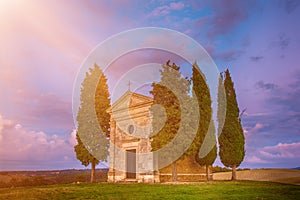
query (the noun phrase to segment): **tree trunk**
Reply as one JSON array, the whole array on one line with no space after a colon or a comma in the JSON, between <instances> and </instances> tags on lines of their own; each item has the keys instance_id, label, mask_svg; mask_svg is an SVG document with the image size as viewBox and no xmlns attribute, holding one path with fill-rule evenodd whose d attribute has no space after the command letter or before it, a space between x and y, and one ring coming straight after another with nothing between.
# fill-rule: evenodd
<instances>
[{"instance_id":1,"label":"tree trunk","mask_svg":"<svg viewBox=\"0 0 300 200\"><path fill-rule=\"evenodd\" d=\"M91 164L92 165L91 172L91 183L94 183L95 179L95 168L96 164L94 159Z\"/></svg>"},{"instance_id":2,"label":"tree trunk","mask_svg":"<svg viewBox=\"0 0 300 200\"><path fill-rule=\"evenodd\" d=\"M177 182L177 171L176 162L175 160L172 164L172 182Z\"/></svg>"},{"instance_id":3,"label":"tree trunk","mask_svg":"<svg viewBox=\"0 0 300 200\"><path fill-rule=\"evenodd\" d=\"M210 165L206 165L206 173L207 181L211 181L210 172Z\"/></svg>"},{"instance_id":4,"label":"tree trunk","mask_svg":"<svg viewBox=\"0 0 300 200\"><path fill-rule=\"evenodd\" d=\"M236 180L236 165L233 165L232 168L232 179L230 180Z\"/></svg>"}]
</instances>

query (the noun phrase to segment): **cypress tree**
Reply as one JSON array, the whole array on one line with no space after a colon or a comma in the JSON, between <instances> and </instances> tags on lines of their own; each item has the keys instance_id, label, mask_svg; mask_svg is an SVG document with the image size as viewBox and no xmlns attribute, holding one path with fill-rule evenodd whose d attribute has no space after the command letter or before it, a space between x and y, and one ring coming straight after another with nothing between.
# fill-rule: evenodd
<instances>
[{"instance_id":1,"label":"cypress tree","mask_svg":"<svg viewBox=\"0 0 300 200\"><path fill-rule=\"evenodd\" d=\"M109 96L108 87L106 82L107 80L105 76L99 67L95 64L94 68L90 68L82 84L80 100L81 101L77 116L78 128L77 135L77 139L78 143L75 147L76 157L81 161L84 166L91 164L91 182L94 182L95 172L95 166L101 161L107 161L109 141L107 137L109 136L109 122L110 116L106 111L110 106L110 101Z\"/></svg>"},{"instance_id":2,"label":"cypress tree","mask_svg":"<svg viewBox=\"0 0 300 200\"><path fill-rule=\"evenodd\" d=\"M193 73L192 77L194 94L196 95L198 102L200 117L198 129L197 134L194 140L193 145L195 145L195 153L196 161L202 166L206 166L206 172L207 180L210 181L210 173L209 169L214 162L216 158L217 154L216 142L215 131L215 127L212 118L212 109L211 105L212 101L211 100L209 88L206 83L206 79L203 73L202 73L198 69L197 63L195 63L192 69Z\"/></svg>"},{"instance_id":3,"label":"cypress tree","mask_svg":"<svg viewBox=\"0 0 300 200\"><path fill-rule=\"evenodd\" d=\"M158 104L162 105L165 109L166 113L166 120L163 128L158 131L156 127L160 127L162 118L161 113L154 110L152 110L153 120L152 122L153 126L153 133L156 133L152 138L151 146L153 151L159 150L171 142L176 135L180 126L181 118L181 108L179 100L176 96L167 86L172 84L175 89L183 96L188 97L189 88L190 86L188 81L182 77L179 71L180 67L173 63L171 66L170 61L167 61L165 65L162 65L162 70L160 70L161 75L161 79L159 83L152 83L152 91L149 92L153 95L154 104ZM182 151L179 144L172 144L177 146L178 148L171 150L174 152L168 152L167 155L162 155L161 158L164 159L171 159L173 160L172 156L176 154L174 151ZM176 160L172 162L172 181L177 181Z\"/></svg>"},{"instance_id":4,"label":"cypress tree","mask_svg":"<svg viewBox=\"0 0 300 200\"><path fill-rule=\"evenodd\" d=\"M241 121L239 117L239 110L236 98L236 92L235 94L234 84L231 78L228 68L225 72L225 77L224 84L226 100L226 113L225 120L223 128L219 137L219 153L221 161L226 167L232 167L232 180L236 180L236 168L240 165L244 158L245 154L244 143L245 145L245 140L242 127L241 125Z\"/></svg>"}]
</instances>

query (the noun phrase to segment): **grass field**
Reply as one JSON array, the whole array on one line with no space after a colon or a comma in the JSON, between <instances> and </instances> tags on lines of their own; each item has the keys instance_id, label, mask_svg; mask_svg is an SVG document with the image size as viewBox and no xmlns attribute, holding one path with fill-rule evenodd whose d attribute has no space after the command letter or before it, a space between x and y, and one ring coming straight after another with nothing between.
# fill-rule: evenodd
<instances>
[{"instance_id":1,"label":"grass field","mask_svg":"<svg viewBox=\"0 0 300 200\"><path fill-rule=\"evenodd\" d=\"M300 195L300 186L276 183L266 182L238 181L233 182L229 181L216 181L212 182L193 183L185 184L112 184L103 183L95 184L73 184L57 185L34 187L8 188L4 188L0 189L0 199L281 199L299 199Z\"/></svg>"}]
</instances>

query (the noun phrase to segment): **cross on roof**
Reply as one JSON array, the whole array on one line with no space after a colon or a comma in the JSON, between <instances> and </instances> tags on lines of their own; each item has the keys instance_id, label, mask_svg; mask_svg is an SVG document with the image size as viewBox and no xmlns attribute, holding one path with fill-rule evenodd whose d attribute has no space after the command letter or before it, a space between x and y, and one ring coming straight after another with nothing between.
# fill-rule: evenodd
<instances>
[{"instance_id":1,"label":"cross on roof","mask_svg":"<svg viewBox=\"0 0 300 200\"><path fill-rule=\"evenodd\" d=\"M129 79L127 86L128 84L128 90L130 91L131 90L130 87L132 83Z\"/></svg>"}]
</instances>

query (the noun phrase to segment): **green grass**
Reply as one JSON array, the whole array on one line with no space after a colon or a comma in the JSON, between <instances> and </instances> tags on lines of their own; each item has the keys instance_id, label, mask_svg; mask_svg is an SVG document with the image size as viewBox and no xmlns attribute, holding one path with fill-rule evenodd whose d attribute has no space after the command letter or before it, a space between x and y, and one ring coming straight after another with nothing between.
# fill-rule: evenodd
<instances>
[{"instance_id":1,"label":"green grass","mask_svg":"<svg viewBox=\"0 0 300 200\"><path fill-rule=\"evenodd\" d=\"M228 181L218 181L216 182L208 182L185 184L177 184L173 185L167 184L109 184L105 183L93 184L76 184L56 185L35 187L5 188L0 189L0 199L281 199L300 199L300 186L276 183L266 182L238 181L234 182Z\"/></svg>"}]
</instances>

